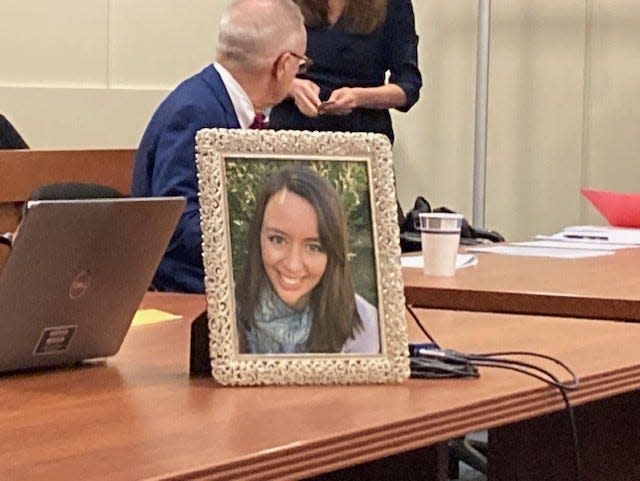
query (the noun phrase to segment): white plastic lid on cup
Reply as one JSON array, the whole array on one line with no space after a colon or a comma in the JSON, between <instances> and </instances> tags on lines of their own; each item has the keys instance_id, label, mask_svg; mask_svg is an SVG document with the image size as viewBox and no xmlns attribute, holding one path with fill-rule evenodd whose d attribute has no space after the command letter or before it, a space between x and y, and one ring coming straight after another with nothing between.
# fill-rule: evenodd
<instances>
[{"instance_id":1,"label":"white plastic lid on cup","mask_svg":"<svg viewBox=\"0 0 640 481\"><path fill-rule=\"evenodd\" d=\"M457 233L461 230L463 215L458 213L440 213L432 212L430 213L419 213L419 219L420 223L419 230L422 232Z\"/></svg>"}]
</instances>

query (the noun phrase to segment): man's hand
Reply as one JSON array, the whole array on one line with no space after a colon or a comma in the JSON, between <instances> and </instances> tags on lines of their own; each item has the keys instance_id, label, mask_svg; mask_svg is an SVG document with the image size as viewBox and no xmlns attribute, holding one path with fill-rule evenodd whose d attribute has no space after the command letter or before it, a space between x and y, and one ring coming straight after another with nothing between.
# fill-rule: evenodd
<instances>
[{"instance_id":1,"label":"man's hand","mask_svg":"<svg viewBox=\"0 0 640 481\"><path fill-rule=\"evenodd\" d=\"M290 89L290 94L299 110L305 115L309 117L316 117L318 114L318 107L321 102L319 97L320 89L318 85L311 81L306 79L299 79L294 79Z\"/></svg>"}]
</instances>

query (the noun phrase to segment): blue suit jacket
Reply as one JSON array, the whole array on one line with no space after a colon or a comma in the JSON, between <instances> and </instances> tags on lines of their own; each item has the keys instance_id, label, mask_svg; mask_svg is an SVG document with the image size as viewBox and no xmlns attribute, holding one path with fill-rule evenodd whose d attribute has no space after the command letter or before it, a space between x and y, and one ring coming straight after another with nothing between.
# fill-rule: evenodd
<instances>
[{"instance_id":1,"label":"blue suit jacket","mask_svg":"<svg viewBox=\"0 0 640 481\"><path fill-rule=\"evenodd\" d=\"M154 114L143 136L136 155L132 185L132 194L137 197L158 196L184 196L187 200L186 206L152 283L158 290L184 292L204 292L204 269L202 259L201 236L198 194L197 171L195 160L195 136L197 131L203 128L240 128L230 97L218 73L211 64L199 73L181 83L160 105Z\"/></svg>"}]
</instances>

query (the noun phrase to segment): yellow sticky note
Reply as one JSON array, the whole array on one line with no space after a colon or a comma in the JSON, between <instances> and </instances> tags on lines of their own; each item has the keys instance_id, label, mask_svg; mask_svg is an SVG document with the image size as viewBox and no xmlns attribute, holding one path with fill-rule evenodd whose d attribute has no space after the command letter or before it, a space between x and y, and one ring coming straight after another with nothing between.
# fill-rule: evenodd
<instances>
[{"instance_id":1,"label":"yellow sticky note","mask_svg":"<svg viewBox=\"0 0 640 481\"><path fill-rule=\"evenodd\" d=\"M180 319L181 316L169 312L163 311L156 309L151 308L149 309L140 309L136 312L132 321L132 326L136 326L149 324L172 320Z\"/></svg>"}]
</instances>

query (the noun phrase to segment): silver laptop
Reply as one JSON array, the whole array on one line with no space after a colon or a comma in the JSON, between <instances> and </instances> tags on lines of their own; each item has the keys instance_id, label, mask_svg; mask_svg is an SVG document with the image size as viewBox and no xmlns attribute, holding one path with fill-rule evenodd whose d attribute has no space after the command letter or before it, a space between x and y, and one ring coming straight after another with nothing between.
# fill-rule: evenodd
<instances>
[{"instance_id":1,"label":"silver laptop","mask_svg":"<svg viewBox=\"0 0 640 481\"><path fill-rule=\"evenodd\" d=\"M32 202L13 244L13 248L0 274L0 372L74 364L88 359L109 357L119 350L139 304L149 285L185 205L183 197L163 198L137 198L40 201Z\"/></svg>"}]
</instances>

